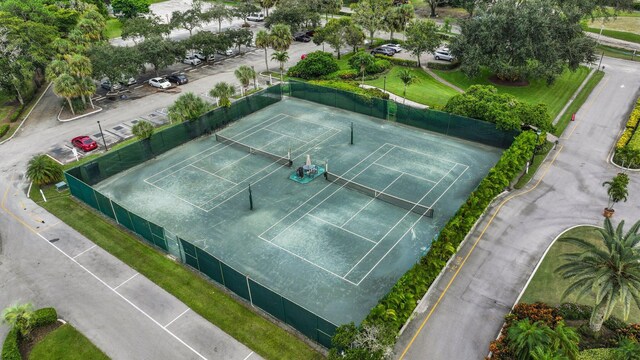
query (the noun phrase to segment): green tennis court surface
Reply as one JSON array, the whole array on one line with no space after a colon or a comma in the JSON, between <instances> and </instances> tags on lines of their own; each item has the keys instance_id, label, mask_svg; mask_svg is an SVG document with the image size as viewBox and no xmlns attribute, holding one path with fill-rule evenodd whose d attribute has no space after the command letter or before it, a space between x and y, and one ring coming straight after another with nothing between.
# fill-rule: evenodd
<instances>
[{"instance_id":1,"label":"green tennis court surface","mask_svg":"<svg viewBox=\"0 0 640 360\"><path fill-rule=\"evenodd\" d=\"M199 247L250 278L333 323L360 322L375 304L430 246L430 242L499 158L501 149L445 136L301 100L287 98L240 120L212 135L199 138L95 185L96 189L128 210L157 224ZM304 165L308 154L316 165L328 163L329 181L322 176L307 184L295 183L288 178L297 167ZM249 210L248 184L251 184L254 211ZM354 145L349 145L351 122L354 126ZM433 209L432 217L425 216L425 209ZM289 153L293 162L292 168L286 163ZM357 185L367 188L358 192ZM418 204L413 209L406 204Z\"/></svg>"}]
</instances>

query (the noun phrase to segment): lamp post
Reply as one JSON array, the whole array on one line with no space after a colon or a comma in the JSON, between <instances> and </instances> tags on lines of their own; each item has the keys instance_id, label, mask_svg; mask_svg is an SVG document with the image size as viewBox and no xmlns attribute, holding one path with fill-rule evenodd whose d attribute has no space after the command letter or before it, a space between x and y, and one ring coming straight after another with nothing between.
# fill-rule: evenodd
<instances>
[{"instance_id":1,"label":"lamp post","mask_svg":"<svg viewBox=\"0 0 640 360\"><path fill-rule=\"evenodd\" d=\"M100 123L100 121L97 121L97 123L99 127L100 132L103 142L105 149L105 151L108 151L108 149L104 136Z\"/></svg>"}]
</instances>

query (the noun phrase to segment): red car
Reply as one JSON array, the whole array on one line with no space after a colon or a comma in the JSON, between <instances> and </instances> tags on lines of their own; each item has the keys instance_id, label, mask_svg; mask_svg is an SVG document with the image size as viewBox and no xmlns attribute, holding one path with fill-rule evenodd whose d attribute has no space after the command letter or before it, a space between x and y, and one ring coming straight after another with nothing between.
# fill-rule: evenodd
<instances>
[{"instance_id":1,"label":"red car","mask_svg":"<svg viewBox=\"0 0 640 360\"><path fill-rule=\"evenodd\" d=\"M94 140L87 136L79 136L72 139L71 142L73 146L82 150L86 152L96 149L98 146L96 142Z\"/></svg>"}]
</instances>

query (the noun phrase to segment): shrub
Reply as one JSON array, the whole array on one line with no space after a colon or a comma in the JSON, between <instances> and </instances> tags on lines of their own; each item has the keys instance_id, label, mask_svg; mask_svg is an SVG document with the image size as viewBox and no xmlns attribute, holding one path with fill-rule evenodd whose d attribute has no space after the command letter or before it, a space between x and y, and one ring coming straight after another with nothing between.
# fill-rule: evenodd
<instances>
[{"instance_id":1,"label":"shrub","mask_svg":"<svg viewBox=\"0 0 640 360\"><path fill-rule=\"evenodd\" d=\"M304 79L315 79L329 74L338 71L339 67L337 62L330 53L319 51L308 53L305 59L301 60L295 65L288 70L287 75Z\"/></svg>"},{"instance_id":2,"label":"shrub","mask_svg":"<svg viewBox=\"0 0 640 360\"><path fill-rule=\"evenodd\" d=\"M581 351L578 355L577 360L610 360L614 359L613 355L614 353L614 349L604 348L599 348L597 349L590 349Z\"/></svg>"},{"instance_id":3,"label":"shrub","mask_svg":"<svg viewBox=\"0 0 640 360\"><path fill-rule=\"evenodd\" d=\"M517 321L528 319L533 323L539 321L554 329L558 322L564 318L559 313L558 309L541 302L538 302L533 304L524 303L520 303L515 306L510 314L505 317L508 326Z\"/></svg>"},{"instance_id":4,"label":"shrub","mask_svg":"<svg viewBox=\"0 0 640 360\"><path fill-rule=\"evenodd\" d=\"M379 54L375 54L375 58L389 61L392 64L401 66L412 67L417 67L417 61L408 59L404 59L392 57L387 56Z\"/></svg>"},{"instance_id":5,"label":"shrub","mask_svg":"<svg viewBox=\"0 0 640 360\"><path fill-rule=\"evenodd\" d=\"M632 111L626 124L626 128L616 144L616 148L620 149L624 147L628 144L633 148L640 149L640 136L634 135L639 133L635 131L640 121L640 97L636 103L635 107ZM632 140L634 142L634 145L629 144ZM638 140L633 140L635 138L638 138Z\"/></svg>"},{"instance_id":6,"label":"shrub","mask_svg":"<svg viewBox=\"0 0 640 360\"><path fill-rule=\"evenodd\" d=\"M625 147L633 135L634 132L632 128L627 127L619 139L615 147L619 149Z\"/></svg>"},{"instance_id":7,"label":"shrub","mask_svg":"<svg viewBox=\"0 0 640 360\"><path fill-rule=\"evenodd\" d=\"M590 318L593 308L590 306L571 303L562 303L558 308L558 312L560 316L567 320L587 320Z\"/></svg>"},{"instance_id":8,"label":"shrub","mask_svg":"<svg viewBox=\"0 0 640 360\"><path fill-rule=\"evenodd\" d=\"M39 309L34 312L33 321L33 329L41 326L45 326L56 322L58 318L57 311L51 307L43 308Z\"/></svg>"},{"instance_id":9,"label":"shrub","mask_svg":"<svg viewBox=\"0 0 640 360\"><path fill-rule=\"evenodd\" d=\"M452 70L460 66L460 62L458 61L454 61L452 62L447 63L435 62L427 62L427 67L431 69L440 70Z\"/></svg>"},{"instance_id":10,"label":"shrub","mask_svg":"<svg viewBox=\"0 0 640 360\"><path fill-rule=\"evenodd\" d=\"M640 324L632 324L617 330L617 334L622 337L632 339L630 340L639 341L640 343Z\"/></svg>"},{"instance_id":11,"label":"shrub","mask_svg":"<svg viewBox=\"0 0 640 360\"><path fill-rule=\"evenodd\" d=\"M612 316L603 322L604 326L613 331L617 331L624 328L628 327L627 323L616 317Z\"/></svg>"},{"instance_id":12,"label":"shrub","mask_svg":"<svg viewBox=\"0 0 640 360\"><path fill-rule=\"evenodd\" d=\"M350 69L346 69L348 70L340 70L335 73L336 76L341 79L346 80L351 80L357 78L358 74L356 70Z\"/></svg>"},{"instance_id":13,"label":"shrub","mask_svg":"<svg viewBox=\"0 0 640 360\"><path fill-rule=\"evenodd\" d=\"M19 333L17 328L12 328L7 335L4 341L2 349L2 359L7 360L22 360L22 358L19 349Z\"/></svg>"},{"instance_id":14,"label":"shrub","mask_svg":"<svg viewBox=\"0 0 640 360\"><path fill-rule=\"evenodd\" d=\"M389 61L380 59L375 61L374 62L374 63L366 67L365 72L367 74L377 74L383 72L391 67L391 63Z\"/></svg>"},{"instance_id":15,"label":"shrub","mask_svg":"<svg viewBox=\"0 0 640 360\"><path fill-rule=\"evenodd\" d=\"M636 131L629 142L628 141L628 145L631 149L636 150L640 150L640 131Z\"/></svg>"},{"instance_id":16,"label":"shrub","mask_svg":"<svg viewBox=\"0 0 640 360\"><path fill-rule=\"evenodd\" d=\"M635 109L631 112L629 119L626 125L627 128L635 129L637 126L640 119L640 105L637 105Z\"/></svg>"},{"instance_id":17,"label":"shrub","mask_svg":"<svg viewBox=\"0 0 640 360\"><path fill-rule=\"evenodd\" d=\"M0 138L1 138L9 131L10 125L8 124L3 124L1 125L0 126Z\"/></svg>"},{"instance_id":18,"label":"shrub","mask_svg":"<svg viewBox=\"0 0 640 360\"><path fill-rule=\"evenodd\" d=\"M322 86L355 93L364 97L369 98L373 97L375 98L388 99L390 94L385 93L381 90L376 88L367 88L367 89L359 87L357 83L339 81L327 80L315 80L308 83Z\"/></svg>"},{"instance_id":19,"label":"shrub","mask_svg":"<svg viewBox=\"0 0 640 360\"><path fill-rule=\"evenodd\" d=\"M22 113L24 109L24 106L19 106L11 115L9 119L10 123L11 121L12 123L17 121L19 117Z\"/></svg>"}]
</instances>

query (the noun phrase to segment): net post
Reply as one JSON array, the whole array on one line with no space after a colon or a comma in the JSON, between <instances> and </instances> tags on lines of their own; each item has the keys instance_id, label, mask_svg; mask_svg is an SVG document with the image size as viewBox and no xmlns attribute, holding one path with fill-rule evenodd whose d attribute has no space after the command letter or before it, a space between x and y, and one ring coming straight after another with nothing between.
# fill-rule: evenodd
<instances>
[{"instance_id":1,"label":"net post","mask_svg":"<svg viewBox=\"0 0 640 360\"><path fill-rule=\"evenodd\" d=\"M329 180L328 179L328 160L325 160L325 171L323 175L324 175L325 179Z\"/></svg>"},{"instance_id":2,"label":"net post","mask_svg":"<svg viewBox=\"0 0 640 360\"><path fill-rule=\"evenodd\" d=\"M253 205L252 192L250 183L249 182L248 188L249 196L250 210L253 210Z\"/></svg>"},{"instance_id":3,"label":"net post","mask_svg":"<svg viewBox=\"0 0 640 360\"><path fill-rule=\"evenodd\" d=\"M351 122L350 127L350 145L353 145L354 144L353 140L354 136L354 129L353 122Z\"/></svg>"}]
</instances>

